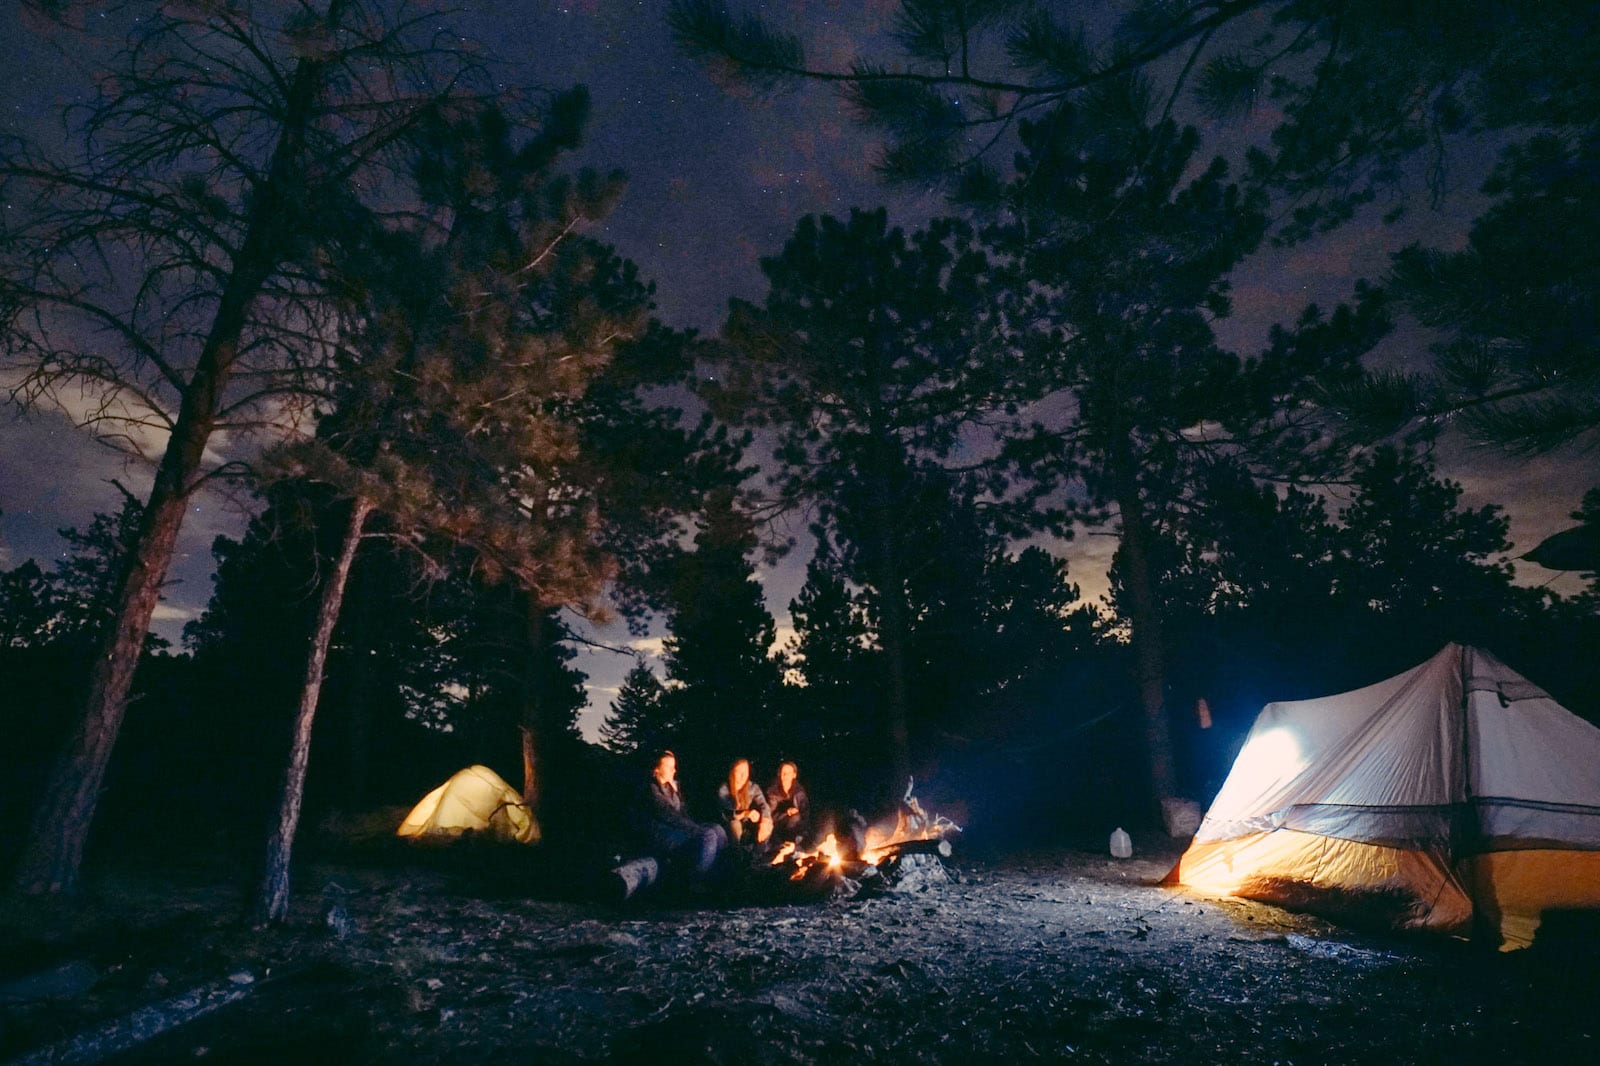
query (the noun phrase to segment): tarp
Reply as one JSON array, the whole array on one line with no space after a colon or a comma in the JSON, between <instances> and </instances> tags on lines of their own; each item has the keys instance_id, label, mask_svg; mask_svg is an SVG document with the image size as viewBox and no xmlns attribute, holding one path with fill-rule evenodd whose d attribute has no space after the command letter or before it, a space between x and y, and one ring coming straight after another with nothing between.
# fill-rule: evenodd
<instances>
[{"instance_id":1,"label":"tarp","mask_svg":"<svg viewBox=\"0 0 1600 1066\"><path fill-rule=\"evenodd\" d=\"M521 843L535 843L540 837L539 829L530 809L522 802L522 796L492 770L482 765L474 765L458 772L437 788L427 794L406 817L397 830L398 836L416 839L455 839L469 832Z\"/></svg>"},{"instance_id":2,"label":"tarp","mask_svg":"<svg viewBox=\"0 0 1600 1066\"><path fill-rule=\"evenodd\" d=\"M1359 916L1392 926L1464 934L1478 927L1509 948L1529 944L1544 914L1553 910L1600 908L1600 730L1565 710L1545 692L1483 650L1452 644L1418 667L1367 688L1318 699L1270 704L1263 709L1191 845L1167 879L1203 892L1243 896L1344 916Z\"/></svg>"}]
</instances>

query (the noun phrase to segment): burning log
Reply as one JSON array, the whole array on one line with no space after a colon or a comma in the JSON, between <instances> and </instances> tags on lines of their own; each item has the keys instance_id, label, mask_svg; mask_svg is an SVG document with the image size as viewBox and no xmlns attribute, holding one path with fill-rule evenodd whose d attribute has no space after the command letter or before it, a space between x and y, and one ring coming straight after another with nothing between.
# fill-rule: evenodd
<instances>
[{"instance_id":1,"label":"burning log","mask_svg":"<svg viewBox=\"0 0 1600 1066\"><path fill-rule=\"evenodd\" d=\"M896 821L892 831L875 827L867 832L860 852L862 860L879 865L898 850L903 851L908 844L918 844L923 854L937 854L941 857L949 857L948 849L941 851L937 845L952 834L961 832L961 827L947 818L929 814L914 796L914 780L909 783L896 814Z\"/></svg>"},{"instance_id":2,"label":"burning log","mask_svg":"<svg viewBox=\"0 0 1600 1066\"><path fill-rule=\"evenodd\" d=\"M902 841L877 848L878 860L876 865L882 866L890 862L895 862L905 856L916 855L933 855L945 860L953 854L953 847L950 841L942 836Z\"/></svg>"}]
</instances>

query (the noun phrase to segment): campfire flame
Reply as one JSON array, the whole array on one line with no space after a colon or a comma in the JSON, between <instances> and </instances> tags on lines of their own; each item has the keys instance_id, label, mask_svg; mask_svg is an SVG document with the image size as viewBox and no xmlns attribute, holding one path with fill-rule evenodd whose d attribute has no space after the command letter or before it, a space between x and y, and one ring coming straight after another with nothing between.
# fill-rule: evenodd
<instances>
[{"instance_id":1,"label":"campfire flame","mask_svg":"<svg viewBox=\"0 0 1600 1066\"><path fill-rule=\"evenodd\" d=\"M898 846L915 841L941 839L951 833L960 831L960 826L941 816L931 816L924 810L909 786L893 824L867 827L857 860L863 866L876 866L890 856ZM771 862L772 866L795 865L791 880L803 880L817 865L824 865L829 872L838 873L844 869L846 856L835 833L828 833L816 847L809 850L800 849L794 841L786 842L775 854Z\"/></svg>"},{"instance_id":2,"label":"campfire flame","mask_svg":"<svg viewBox=\"0 0 1600 1066\"><path fill-rule=\"evenodd\" d=\"M814 850L800 851L796 843L792 841L785 843L774 856L770 865L779 866L792 862L796 868L790 879L795 880L803 879L812 867L819 863L825 863L830 870L837 871L842 867L844 860L835 835L829 833Z\"/></svg>"}]
</instances>

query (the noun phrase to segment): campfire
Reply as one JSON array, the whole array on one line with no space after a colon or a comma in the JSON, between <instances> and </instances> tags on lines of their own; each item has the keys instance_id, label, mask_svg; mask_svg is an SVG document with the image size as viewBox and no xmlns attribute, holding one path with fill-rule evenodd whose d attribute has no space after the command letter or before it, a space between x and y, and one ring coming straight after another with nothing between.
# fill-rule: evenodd
<instances>
[{"instance_id":1,"label":"campfire","mask_svg":"<svg viewBox=\"0 0 1600 1066\"><path fill-rule=\"evenodd\" d=\"M875 879L885 886L900 886L914 870L924 880L933 869L943 875L942 859L953 853L949 837L961 831L961 827L945 817L929 814L914 795L914 781L909 784L892 824L870 826L853 811L845 833L829 832L816 846L806 850L789 841L772 858L771 867L787 870L790 881L851 893Z\"/></svg>"},{"instance_id":2,"label":"campfire","mask_svg":"<svg viewBox=\"0 0 1600 1066\"><path fill-rule=\"evenodd\" d=\"M855 811L850 812L844 829L827 833L815 846L803 849L792 842L784 844L768 862L745 868L739 880L741 891L762 893L777 890L778 898L852 896L863 891L911 891L948 880L942 861L952 854L950 838L962 828L944 816L930 815L913 794L913 782L909 782L893 823L871 826ZM653 886L662 875L663 865L656 857L640 857L623 862L610 870L605 891L620 903Z\"/></svg>"}]
</instances>

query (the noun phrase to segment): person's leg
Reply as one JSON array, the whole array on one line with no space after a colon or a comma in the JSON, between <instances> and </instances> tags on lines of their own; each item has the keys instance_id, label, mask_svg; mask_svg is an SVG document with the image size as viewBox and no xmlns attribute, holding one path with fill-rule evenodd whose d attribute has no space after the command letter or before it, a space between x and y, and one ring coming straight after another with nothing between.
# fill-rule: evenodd
<instances>
[{"instance_id":1,"label":"person's leg","mask_svg":"<svg viewBox=\"0 0 1600 1066\"><path fill-rule=\"evenodd\" d=\"M698 851L694 858L696 875L704 876L711 870L720 852L727 844L727 835L722 826L704 826L697 842Z\"/></svg>"}]
</instances>

